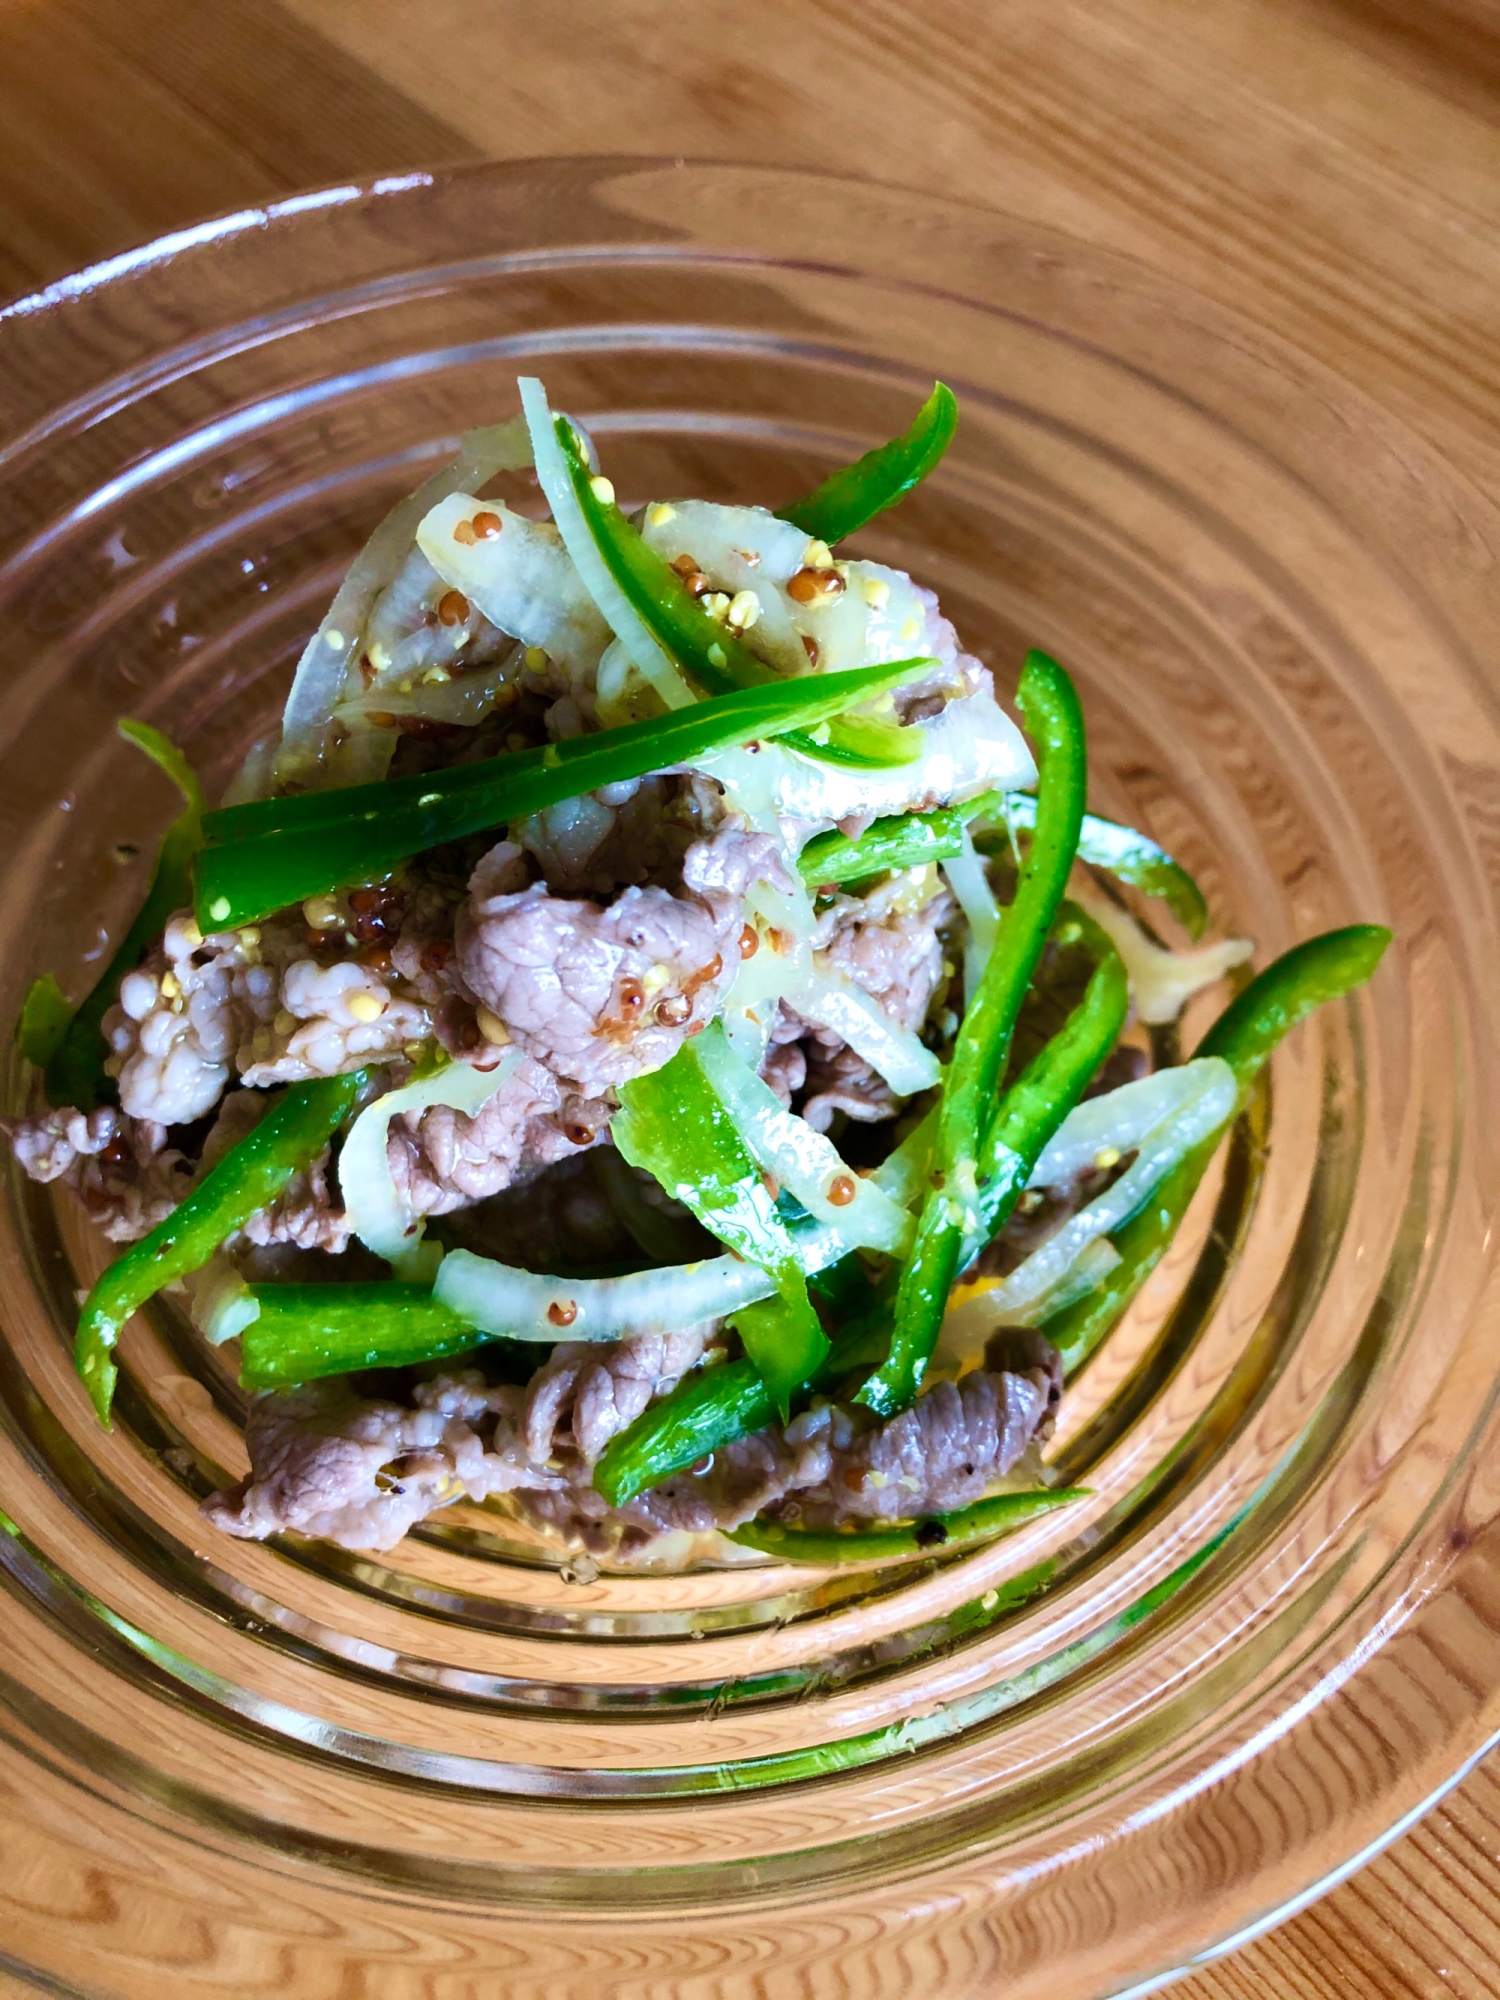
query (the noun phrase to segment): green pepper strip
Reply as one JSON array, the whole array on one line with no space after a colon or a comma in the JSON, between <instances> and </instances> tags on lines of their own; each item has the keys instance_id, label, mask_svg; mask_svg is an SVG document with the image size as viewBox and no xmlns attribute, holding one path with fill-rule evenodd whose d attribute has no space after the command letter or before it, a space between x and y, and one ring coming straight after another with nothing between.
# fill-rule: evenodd
<instances>
[{"instance_id":1,"label":"green pepper strip","mask_svg":"<svg viewBox=\"0 0 1500 2000\"><path fill-rule=\"evenodd\" d=\"M48 1102L87 1111L115 1097L115 1086L103 1069L106 1050L101 1023L116 999L121 979L138 964L171 915L191 902L191 861L200 845L204 802L198 780L180 751L154 726L126 718L118 723L119 734L142 750L177 785L187 805L162 839L147 898L99 980L76 1010L70 1008L50 973L33 984L23 1008L17 1039L23 1055L43 1069Z\"/></svg>"},{"instance_id":2,"label":"green pepper strip","mask_svg":"<svg viewBox=\"0 0 1500 2000\"><path fill-rule=\"evenodd\" d=\"M666 1066L619 1086L620 1108L611 1124L612 1140L627 1163L650 1172L668 1194L688 1208L720 1241L741 1257L765 1269L777 1284L779 1298L738 1314L736 1322L749 1357L763 1379L774 1407L786 1413L791 1391L813 1373L828 1352L828 1343L812 1306L796 1251L757 1163L743 1141L731 1115L701 1067L693 1041L687 1041Z\"/></svg>"},{"instance_id":3,"label":"green pepper strip","mask_svg":"<svg viewBox=\"0 0 1500 2000\"><path fill-rule=\"evenodd\" d=\"M584 523L614 581L660 645L707 693L723 695L735 689L781 682L786 678L758 657L727 625L714 620L666 561L639 534L613 500L599 497L580 439L566 417L554 417L557 438ZM802 730L785 734L787 746L819 759L878 767L914 761L922 752L923 732L861 716L846 716L831 724L823 743Z\"/></svg>"},{"instance_id":4,"label":"green pepper strip","mask_svg":"<svg viewBox=\"0 0 1500 2000\"><path fill-rule=\"evenodd\" d=\"M989 792L966 803L926 813L882 818L856 838L832 830L809 841L798 856L799 872L810 889L847 885L878 874L950 859L962 851L963 826L988 819L1002 819L1008 832L1000 835L981 835L975 843L983 851L993 851L1002 842L1009 846L1011 832L1033 828L1037 801L1029 793ZM1135 830L1090 814L1083 815L1077 857L1165 901L1193 938L1201 937L1207 923L1207 904L1195 880L1156 844Z\"/></svg>"},{"instance_id":5,"label":"green pepper strip","mask_svg":"<svg viewBox=\"0 0 1500 2000\"><path fill-rule=\"evenodd\" d=\"M473 1349L484 1337L433 1298L430 1287L398 1282L340 1284L270 1284L251 1287L260 1312L241 1335L241 1382L251 1390L269 1389L373 1367L405 1366Z\"/></svg>"},{"instance_id":6,"label":"green pepper strip","mask_svg":"<svg viewBox=\"0 0 1500 2000\"><path fill-rule=\"evenodd\" d=\"M980 1501L965 1509L898 1525L876 1526L848 1531L799 1529L775 1523L752 1522L727 1532L728 1539L788 1562L833 1566L855 1562L923 1559L969 1544L1005 1535L1043 1514L1091 1496L1091 1488L1060 1488L1001 1494Z\"/></svg>"},{"instance_id":7,"label":"green pepper strip","mask_svg":"<svg viewBox=\"0 0 1500 2000\"><path fill-rule=\"evenodd\" d=\"M1193 940L1200 939L1208 924L1208 904L1194 878L1157 845L1137 830L1086 814L1079 841L1078 858L1165 902ZM988 796L986 815L1001 818L1007 831L1000 837L1009 844L1017 831L1031 831L1036 822L1037 800L1028 793L1012 791ZM975 843L983 851L994 848L996 837L981 836Z\"/></svg>"},{"instance_id":8,"label":"green pepper strip","mask_svg":"<svg viewBox=\"0 0 1500 2000\"><path fill-rule=\"evenodd\" d=\"M918 670L923 662L904 661L742 690L659 717L437 772L340 789L235 805L206 815L203 829L209 843L197 861L196 917L206 932L251 922L314 894L379 877L418 852L533 813L567 798L778 732L791 723L816 724L865 696L895 686Z\"/></svg>"},{"instance_id":9,"label":"green pepper strip","mask_svg":"<svg viewBox=\"0 0 1500 2000\"><path fill-rule=\"evenodd\" d=\"M778 511L778 516L831 545L856 532L871 519L895 504L933 471L951 444L958 420L958 403L951 390L939 381L905 434L862 456L858 461L834 474L803 499Z\"/></svg>"},{"instance_id":10,"label":"green pepper strip","mask_svg":"<svg viewBox=\"0 0 1500 2000\"><path fill-rule=\"evenodd\" d=\"M1083 997L1060 1032L1028 1065L992 1118L980 1158L980 1233L985 1241L1003 1223L1041 1151L1074 1104L1118 1035L1128 999L1124 970L1110 941L1078 912L1068 918L1081 924L1099 962ZM693 1374L610 1443L595 1469L594 1486L614 1506L736 1439L767 1426L777 1413L752 1364L739 1360ZM879 1361L889 1342L890 1296L876 1288L874 1307L847 1326L819 1370L804 1383L810 1389L831 1388L853 1370ZM907 1143L918 1143L921 1130L937 1131L934 1111Z\"/></svg>"},{"instance_id":11,"label":"green pepper strip","mask_svg":"<svg viewBox=\"0 0 1500 2000\"><path fill-rule=\"evenodd\" d=\"M1002 1226L1027 1185L1042 1151L1080 1100L1086 1087L1114 1046L1125 1021L1130 999L1124 964L1108 936L1082 912L1065 905L1070 924L1077 926L1096 963L1083 996L1057 1035L1041 1049L1004 1094L986 1130L979 1154L979 1246L988 1242Z\"/></svg>"},{"instance_id":12,"label":"green pepper strip","mask_svg":"<svg viewBox=\"0 0 1500 2000\"><path fill-rule=\"evenodd\" d=\"M1157 1188L1150 1202L1112 1240L1122 1260L1095 1291L1049 1320L1042 1331L1060 1352L1069 1375L1079 1368L1120 1318L1164 1254L1230 1121L1242 1111L1254 1079L1286 1032L1317 1008L1368 981L1390 941L1390 932L1381 926L1357 925L1318 936L1293 948L1260 973L1230 1005L1203 1038L1195 1054L1222 1057L1234 1072L1239 1088L1232 1118L1201 1142Z\"/></svg>"},{"instance_id":13,"label":"green pepper strip","mask_svg":"<svg viewBox=\"0 0 1500 2000\"><path fill-rule=\"evenodd\" d=\"M1063 669L1035 650L1027 656L1016 701L1037 745L1040 775L1038 824L982 979L960 1025L939 1104L932 1188L919 1215L915 1242L899 1281L890 1354L859 1390L857 1400L889 1417L912 1401L937 1338L965 1236L978 1224L979 1158L1017 1017L1065 890L1077 847L1086 783L1085 731L1076 691Z\"/></svg>"},{"instance_id":14,"label":"green pepper strip","mask_svg":"<svg viewBox=\"0 0 1500 2000\"><path fill-rule=\"evenodd\" d=\"M201 1267L249 1216L275 1198L298 1170L316 1156L345 1120L366 1080L366 1071L317 1080L291 1088L276 1107L206 1175L203 1181L162 1223L118 1258L98 1279L81 1309L75 1345L75 1362L102 1422L108 1427L116 1376L112 1354L120 1329L130 1315L166 1285Z\"/></svg>"}]
</instances>

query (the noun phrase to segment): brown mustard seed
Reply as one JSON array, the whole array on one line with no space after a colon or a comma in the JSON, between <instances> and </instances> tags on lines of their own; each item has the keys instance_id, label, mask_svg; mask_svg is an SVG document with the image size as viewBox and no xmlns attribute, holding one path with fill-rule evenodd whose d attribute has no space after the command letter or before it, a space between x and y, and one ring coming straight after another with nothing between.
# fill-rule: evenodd
<instances>
[{"instance_id":1,"label":"brown mustard seed","mask_svg":"<svg viewBox=\"0 0 1500 2000\"><path fill-rule=\"evenodd\" d=\"M739 940L739 951L742 959L753 957L759 948L759 935L753 925L747 923L743 926Z\"/></svg>"},{"instance_id":2,"label":"brown mustard seed","mask_svg":"<svg viewBox=\"0 0 1500 2000\"><path fill-rule=\"evenodd\" d=\"M387 729L395 729L397 725L397 718L393 713L384 711L376 711L369 714L368 720L372 727Z\"/></svg>"},{"instance_id":3,"label":"brown mustard seed","mask_svg":"<svg viewBox=\"0 0 1500 2000\"><path fill-rule=\"evenodd\" d=\"M798 603L809 606L823 603L840 595L846 587L844 578L836 569L816 569L805 567L793 574L786 587L788 594Z\"/></svg>"},{"instance_id":4,"label":"brown mustard seed","mask_svg":"<svg viewBox=\"0 0 1500 2000\"><path fill-rule=\"evenodd\" d=\"M854 1201L857 1193L856 1181L849 1174L841 1174L834 1177L827 1190L827 1200L835 1207L847 1206Z\"/></svg>"},{"instance_id":5,"label":"brown mustard seed","mask_svg":"<svg viewBox=\"0 0 1500 2000\"><path fill-rule=\"evenodd\" d=\"M577 1305L572 1301L554 1301L548 1305L546 1316L551 1325L561 1328L569 1326L574 1323L578 1315Z\"/></svg>"},{"instance_id":6,"label":"brown mustard seed","mask_svg":"<svg viewBox=\"0 0 1500 2000\"><path fill-rule=\"evenodd\" d=\"M820 656L820 649L816 640L807 635L801 635L801 641L805 652L811 665L816 669Z\"/></svg>"},{"instance_id":7,"label":"brown mustard seed","mask_svg":"<svg viewBox=\"0 0 1500 2000\"><path fill-rule=\"evenodd\" d=\"M470 611L469 600L458 590L449 590L439 600L436 609L439 622L444 626L451 627L463 624L468 618Z\"/></svg>"},{"instance_id":8,"label":"brown mustard seed","mask_svg":"<svg viewBox=\"0 0 1500 2000\"><path fill-rule=\"evenodd\" d=\"M622 1014L638 1014L645 1005L645 993L640 981L633 978L627 978L621 982L619 1004Z\"/></svg>"},{"instance_id":9,"label":"brown mustard seed","mask_svg":"<svg viewBox=\"0 0 1500 2000\"><path fill-rule=\"evenodd\" d=\"M660 1024L670 1027L683 1026L692 1014L692 1000L684 994L667 994L658 1001L655 1010L655 1018Z\"/></svg>"},{"instance_id":10,"label":"brown mustard seed","mask_svg":"<svg viewBox=\"0 0 1500 2000\"><path fill-rule=\"evenodd\" d=\"M471 521L462 520L455 524L453 531L453 540L460 545L473 545L477 539L474 527Z\"/></svg>"},{"instance_id":11,"label":"brown mustard seed","mask_svg":"<svg viewBox=\"0 0 1500 2000\"><path fill-rule=\"evenodd\" d=\"M453 945L445 940L436 940L423 949L419 962L422 970L430 974L436 974L442 971L453 957Z\"/></svg>"},{"instance_id":12,"label":"brown mustard seed","mask_svg":"<svg viewBox=\"0 0 1500 2000\"><path fill-rule=\"evenodd\" d=\"M569 1143L581 1148L592 1144L596 1134L593 1128L581 1122L570 1122L564 1126L564 1133Z\"/></svg>"},{"instance_id":13,"label":"brown mustard seed","mask_svg":"<svg viewBox=\"0 0 1500 2000\"><path fill-rule=\"evenodd\" d=\"M485 540L492 539L500 535L503 529L503 521L499 515L491 511L483 511L473 517L472 528L476 540Z\"/></svg>"}]
</instances>

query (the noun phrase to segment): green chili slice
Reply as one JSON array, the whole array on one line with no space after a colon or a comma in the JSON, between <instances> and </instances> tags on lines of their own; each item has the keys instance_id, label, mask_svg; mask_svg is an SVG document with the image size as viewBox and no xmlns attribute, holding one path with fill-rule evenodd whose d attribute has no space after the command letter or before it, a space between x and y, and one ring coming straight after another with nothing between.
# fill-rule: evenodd
<instances>
[{"instance_id":1,"label":"green chili slice","mask_svg":"<svg viewBox=\"0 0 1500 2000\"><path fill-rule=\"evenodd\" d=\"M763 1377L775 1408L787 1411L791 1391L809 1377L829 1350L811 1301L795 1248L757 1163L699 1061L694 1041L688 1040L663 1068L619 1086L620 1107L610 1127L614 1144L629 1164L649 1171L668 1194L688 1208L706 1228L737 1255L767 1271L778 1287L778 1296L734 1315L748 1356Z\"/></svg>"},{"instance_id":2,"label":"green chili slice","mask_svg":"<svg viewBox=\"0 0 1500 2000\"><path fill-rule=\"evenodd\" d=\"M249 1216L275 1198L298 1170L314 1159L345 1120L368 1076L364 1070L294 1086L252 1131L226 1154L170 1216L110 1265L90 1292L80 1313L75 1346L76 1365L102 1422L107 1426L117 1373L111 1354L125 1320L166 1285L200 1268Z\"/></svg>"},{"instance_id":3,"label":"green chili slice","mask_svg":"<svg viewBox=\"0 0 1500 2000\"><path fill-rule=\"evenodd\" d=\"M916 1560L1008 1534L1043 1514L1092 1496L1089 1488L1060 1488L998 1494L951 1513L912 1521L844 1530L815 1530L756 1521L726 1532L728 1539L784 1561L829 1566L859 1562Z\"/></svg>"},{"instance_id":4,"label":"green chili slice","mask_svg":"<svg viewBox=\"0 0 1500 2000\"><path fill-rule=\"evenodd\" d=\"M1017 1017L1065 891L1077 846L1086 782L1085 730L1076 691L1065 672L1045 655L1032 651L1023 670L1016 700L1038 751L1040 782L1037 827L983 977L963 1017L939 1101L932 1188L919 1215L916 1240L900 1278L890 1353L860 1389L857 1399L884 1416L910 1403L935 1344L965 1237L978 1225L979 1157Z\"/></svg>"},{"instance_id":5,"label":"green chili slice","mask_svg":"<svg viewBox=\"0 0 1500 2000\"><path fill-rule=\"evenodd\" d=\"M1200 939L1208 923L1207 902L1194 878L1157 844L1131 827L1086 814L1080 833L1078 858L1164 902L1194 940ZM983 802L983 817L999 818L1006 830L998 839L1011 843L1016 832L1031 832L1036 822L1037 798L1022 791L989 794ZM994 849L998 838L982 836L975 841L982 851Z\"/></svg>"},{"instance_id":6,"label":"green chili slice","mask_svg":"<svg viewBox=\"0 0 1500 2000\"><path fill-rule=\"evenodd\" d=\"M378 877L425 849L520 818L571 797L781 731L792 724L817 724L867 695L893 687L920 670L924 662L906 661L743 689L657 718L440 771L336 790L246 803L210 812L203 821L207 843L197 862L196 913L205 933L254 921L307 897Z\"/></svg>"},{"instance_id":7,"label":"green chili slice","mask_svg":"<svg viewBox=\"0 0 1500 2000\"><path fill-rule=\"evenodd\" d=\"M735 689L783 682L785 677L757 657L735 632L712 617L665 560L647 544L613 500L600 495L608 484L594 480L579 437L565 416L554 417L556 434L577 504L596 549L622 593L663 649L708 693L722 695ZM821 759L881 767L913 761L922 754L923 732L862 715L840 716L818 740L802 729L783 734L788 747Z\"/></svg>"},{"instance_id":8,"label":"green chili slice","mask_svg":"<svg viewBox=\"0 0 1500 2000\"><path fill-rule=\"evenodd\" d=\"M430 1286L392 1281L341 1284L265 1284L250 1288L260 1311L241 1334L241 1383L249 1389L265 1390L374 1367L406 1366L467 1351L482 1343L484 1336L433 1298Z\"/></svg>"},{"instance_id":9,"label":"green chili slice","mask_svg":"<svg viewBox=\"0 0 1500 2000\"><path fill-rule=\"evenodd\" d=\"M1012 846L1012 834L1034 828L1037 801L1030 793L989 792L968 802L922 814L896 815L881 819L854 838L832 830L811 839L798 856L799 872L810 889L846 886L883 873L953 858L962 851L963 827L999 819L1005 831L978 835L975 843L982 853ZM1080 830L1078 858L1164 901L1193 938L1200 938L1207 924L1207 904L1195 880L1155 843L1134 829L1085 813Z\"/></svg>"},{"instance_id":10,"label":"green chili slice","mask_svg":"<svg viewBox=\"0 0 1500 2000\"><path fill-rule=\"evenodd\" d=\"M958 422L958 405L951 389L938 381L906 433L868 453L830 477L801 500L777 511L779 516L831 546L854 533L880 513L894 505L933 471L950 446Z\"/></svg>"},{"instance_id":11,"label":"green chili slice","mask_svg":"<svg viewBox=\"0 0 1500 2000\"><path fill-rule=\"evenodd\" d=\"M1374 972L1391 938L1388 928L1358 924L1318 936L1292 948L1259 974L1210 1028L1194 1054L1219 1057L1228 1063L1240 1087L1233 1117L1243 1109L1253 1081L1281 1039L1316 1008L1363 985ZM1149 1203L1112 1240L1122 1260L1095 1291L1046 1322L1043 1332L1059 1351L1070 1375L1079 1368L1119 1320L1167 1249L1228 1125L1228 1121L1191 1152L1156 1189Z\"/></svg>"},{"instance_id":12,"label":"green chili slice","mask_svg":"<svg viewBox=\"0 0 1500 2000\"><path fill-rule=\"evenodd\" d=\"M103 1069L107 1050L102 1031L102 1019L117 998L121 978L135 967L171 916L192 901L191 864L202 838L203 798L197 777L177 747L151 725L126 718L117 725L120 734L150 757L181 791L186 806L162 839L146 900L94 987L76 1009L70 1007L51 973L34 982L23 1008L17 1039L23 1054L42 1069L49 1103L87 1111L116 1097L115 1086Z\"/></svg>"}]
</instances>

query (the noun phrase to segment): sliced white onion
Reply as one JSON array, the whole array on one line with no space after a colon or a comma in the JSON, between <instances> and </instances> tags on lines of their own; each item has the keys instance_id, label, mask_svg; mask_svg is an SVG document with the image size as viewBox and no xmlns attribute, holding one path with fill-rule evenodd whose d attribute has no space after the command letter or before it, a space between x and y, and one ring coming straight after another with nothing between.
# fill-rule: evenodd
<instances>
[{"instance_id":1,"label":"sliced white onion","mask_svg":"<svg viewBox=\"0 0 1500 2000\"><path fill-rule=\"evenodd\" d=\"M814 760L769 742L754 752L744 749L717 752L695 766L736 792L759 783L778 815L828 824L855 814L887 815L933 808L972 797L988 789L1025 788L1036 784L1035 766L1021 732L986 691L949 702L936 717L918 725L926 739L922 755L911 763L885 768L865 768Z\"/></svg>"},{"instance_id":2,"label":"sliced white onion","mask_svg":"<svg viewBox=\"0 0 1500 2000\"><path fill-rule=\"evenodd\" d=\"M914 1228L911 1217L872 1180L852 1172L828 1138L785 1109L768 1084L737 1057L724 1036L711 1030L694 1043L697 1060L709 1083L729 1111L737 1129L752 1155L816 1217L841 1237L846 1249L869 1248L899 1255L910 1245ZM848 1192L842 1206L830 1199L830 1188Z\"/></svg>"},{"instance_id":3,"label":"sliced white onion","mask_svg":"<svg viewBox=\"0 0 1500 2000\"><path fill-rule=\"evenodd\" d=\"M434 1284L434 1297L470 1324L491 1335L540 1342L565 1340L612 1341L643 1328L681 1328L719 1317L774 1293L774 1282L761 1268L731 1256L634 1273L611 1279L566 1279L523 1271L460 1249L445 1256Z\"/></svg>"},{"instance_id":4,"label":"sliced white onion","mask_svg":"<svg viewBox=\"0 0 1500 2000\"><path fill-rule=\"evenodd\" d=\"M1083 887L1075 891L1075 899L1113 940L1124 963L1136 1015L1144 1024L1157 1025L1175 1021L1190 998L1251 957L1255 948L1250 940L1232 939L1182 952L1166 950L1149 939L1130 915L1111 900Z\"/></svg>"},{"instance_id":5,"label":"sliced white onion","mask_svg":"<svg viewBox=\"0 0 1500 2000\"><path fill-rule=\"evenodd\" d=\"M238 1336L259 1317L260 1307L244 1278L226 1253L218 1250L205 1266L186 1275L182 1281L189 1300L190 1316L194 1324L211 1344L218 1345Z\"/></svg>"},{"instance_id":6,"label":"sliced white onion","mask_svg":"<svg viewBox=\"0 0 1500 2000\"><path fill-rule=\"evenodd\" d=\"M617 585L594 542L576 498L568 470L553 428L553 416L540 380L521 377L519 385L523 411L530 435L538 479L564 544L585 587L602 616L669 708L684 707L695 698L677 667Z\"/></svg>"},{"instance_id":7,"label":"sliced white onion","mask_svg":"<svg viewBox=\"0 0 1500 2000\"><path fill-rule=\"evenodd\" d=\"M1000 921L1000 912L981 859L974 847L966 824L962 829L961 853L942 862L942 869L967 921L968 933L965 950L964 991L966 1004L972 1001L995 943Z\"/></svg>"},{"instance_id":8,"label":"sliced white onion","mask_svg":"<svg viewBox=\"0 0 1500 2000\"><path fill-rule=\"evenodd\" d=\"M610 633L553 524L533 522L498 502L481 501L455 492L432 507L416 527L417 546L442 580L468 597L492 623L526 645L538 647L563 663L574 679L595 674ZM502 522L501 533L465 541L455 539L455 532L486 511Z\"/></svg>"},{"instance_id":9,"label":"sliced white onion","mask_svg":"<svg viewBox=\"0 0 1500 2000\"><path fill-rule=\"evenodd\" d=\"M1121 1155L1137 1150L1148 1134L1176 1116L1224 1066L1210 1057L1160 1071L1079 1104L1065 1120L1041 1154L1027 1184L1034 1189L1067 1187L1109 1150Z\"/></svg>"},{"instance_id":10,"label":"sliced white onion","mask_svg":"<svg viewBox=\"0 0 1500 2000\"><path fill-rule=\"evenodd\" d=\"M804 1018L835 1033L878 1072L897 1095L908 1096L939 1083L942 1072L937 1058L914 1033L893 1020L876 1000L835 973L814 963L814 968L790 986L785 996Z\"/></svg>"},{"instance_id":11,"label":"sliced white onion","mask_svg":"<svg viewBox=\"0 0 1500 2000\"><path fill-rule=\"evenodd\" d=\"M1103 1237L1089 1242L1060 1277L1049 1285L1039 1285L1037 1272L1020 1282L1024 1264L1008 1279L961 1287L944 1319L934 1360L939 1365L972 1363L995 1331L1004 1326L1035 1326L1094 1290L1122 1261L1118 1251Z\"/></svg>"},{"instance_id":12,"label":"sliced white onion","mask_svg":"<svg viewBox=\"0 0 1500 2000\"><path fill-rule=\"evenodd\" d=\"M466 1063L449 1063L437 1072L377 1098L354 1120L339 1159L338 1176L345 1208L355 1235L372 1251L389 1261L399 1274L416 1276L421 1272L423 1219L412 1217L399 1196L387 1160L387 1136L392 1119L406 1111L421 1111L440 1104L472 1116L504 1086L520 1060L519 1052L508 1049L494 1069L483 1072Z\"/></svg>"},{"instance_id":13,"label":"sliced white onion","mask_svg":"<svg viewBox=\"0 0 1500 2000\"><path fill-rule=\"evenodd\" d=\"M397 504L379 525L351 564L325 616L300 657L283 716L283 756L291 763L315 755L377 595L392 579L412 547L417 524L435 503L451 492L479 487L498 473L531 465L531 446L524 421L518 417L502 425L471 431L461 438L458 458Z\"/></svg>"},{"instance_id":14,"label":"sliced white onion","mask_svg":"<svg viewBox=\"0 0 1500 2000\"><path fill-rule=\"evenodd\" d=\"M1137 1156L1128 1171L1107 1190L1070 1219L1017 1268L994 1295L1003 1310L1012 1297L1038 1297L1058 1283L1084 1249L1095 1240L1115 1233L1143 1206L1159 1183L1200 1142L1226 1122L1233 1110L1237 1091L1233 1071L1219 1058L1205 1058L1190 1066L1196 1073L1194 1093L1139 1140Z\"/></svg>"}]
</instances>

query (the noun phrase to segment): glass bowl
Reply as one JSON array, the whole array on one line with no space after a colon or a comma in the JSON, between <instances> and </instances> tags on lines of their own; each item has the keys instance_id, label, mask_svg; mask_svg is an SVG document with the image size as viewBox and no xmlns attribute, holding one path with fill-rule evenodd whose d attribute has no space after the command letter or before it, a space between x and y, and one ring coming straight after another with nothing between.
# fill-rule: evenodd
<instances>
[{"instance_id":1,"label":"glass bowl","mask_svg":"<svg viewBox=\"0 0 1500 2000\"><path fill-rule=\"evenodd\" d=\"M777 501L903 424L935 375L958 390L964 421L940 473L861 544L926 579L1006 688L1033 642L1073 669L1091 718L1093 803L1159 836L1206 885L1220 925L1272 954L1317 929L1367 918L1398 936L1374 985L1288 1042L1160 1274L1072 1393L1052 1456L1093 1500L988 1549L902 1568L806 1572L768 1563L588 1577L495 1513L452 1509L384 1559L219 1539L199 1521L198 1498L244 1468L242 1394L168 1307L128 1330L116 1429L98 1430L68 1364L70 1317L103 1249L67 1202L11 1177L0 1223L3 1769L11 1858L0 1880L5 1963L51 1990L127 1996L361 1992L384 1999L885 1995L1067 2000L1136 1991L1276 1918L1360 1860L1479 1755L1500 1723L1500 1456L1496 1452L1496 875L1500 860L1495 512L1395 420L1280 341L1129 263L991 211L876 186L752 167L596 159L487 166L327 191L209 224L56 286L0 315L4 660L0 1019L49 967L76 993L141 891L144 854L173 809L163 781L114 732L127 712L168 728L215 785L274 713L301 641L368 526L534 372L594 430L621 491Z\"/></svg>"}]
</instances>

